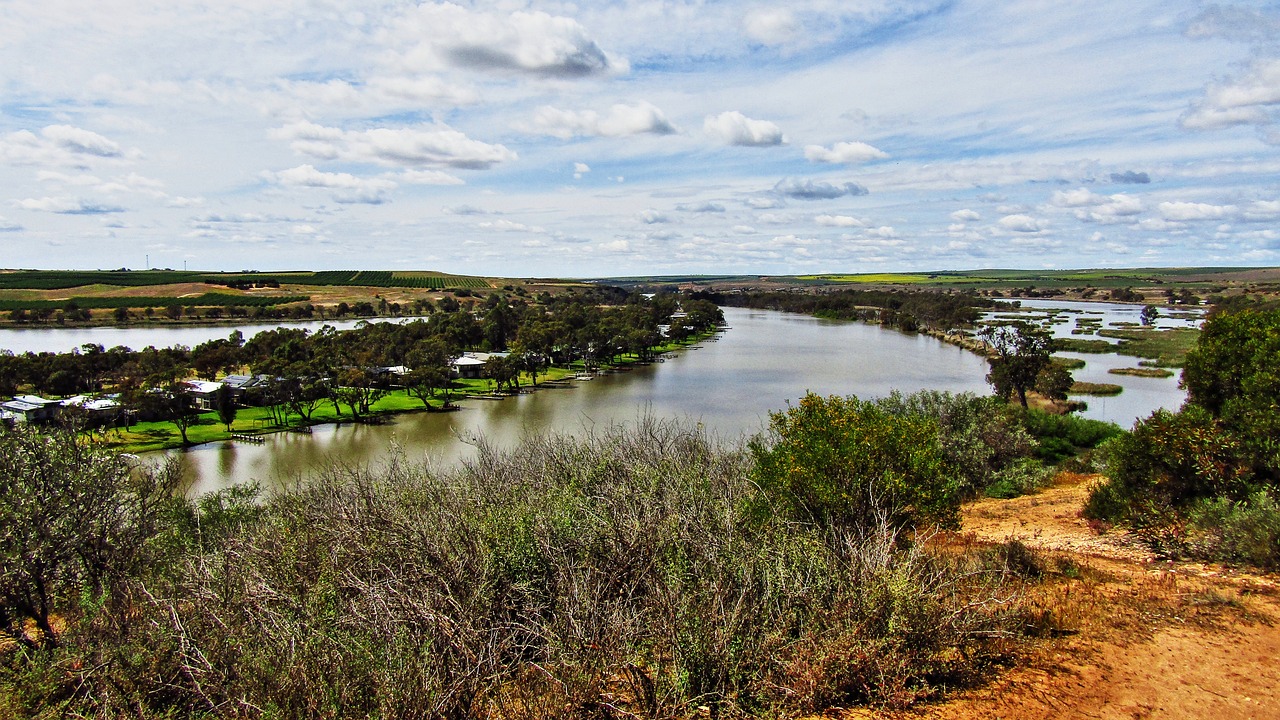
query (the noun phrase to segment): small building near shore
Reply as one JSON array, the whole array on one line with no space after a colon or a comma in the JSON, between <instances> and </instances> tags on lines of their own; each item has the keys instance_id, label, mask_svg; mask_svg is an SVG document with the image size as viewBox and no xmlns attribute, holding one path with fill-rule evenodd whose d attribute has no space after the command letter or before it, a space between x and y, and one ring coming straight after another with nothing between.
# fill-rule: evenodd
<instances>
[{"instance_id":1,"label":"small building near shore","mask_svg":"<svg viewBox=\"0 0 1280 720\"><path fill-rule=\"evenodd\" d=\"M196 380L184 382L185 393L192 398L195 405L200 408L206 410L213 409L214 405L214 394L225 385L221 382L214 382Z\"/></svg>"},{"instance_id":2,"label":"small building near shore","mask_svg":"<svg viewBox=\"0 0 1280 720\"><path fill-rule=\"evenodd\" d=\"M0 411L5 419L20 422L49 422L56 418L62 406L62 401L48 399L32 395L20 395L7 402L0 404Z\"/></svg>"}]
</instances>

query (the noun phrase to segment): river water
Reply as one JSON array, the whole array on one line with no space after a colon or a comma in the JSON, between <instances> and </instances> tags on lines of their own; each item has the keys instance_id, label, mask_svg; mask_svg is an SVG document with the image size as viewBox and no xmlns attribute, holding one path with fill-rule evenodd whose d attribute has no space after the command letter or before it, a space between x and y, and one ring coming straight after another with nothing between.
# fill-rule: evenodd
<instances>
[{"instance_id":1,"label":"river water","mask_svg":"<svg viewBox=\"0 0 1280 720\"><path fill-rule=\"evenodd\" d=\"M449 464L476 452L466 439L480 434L497 446L511 447L527 434L551 431L581 433L613 424L633 422L646 414L700 423L719 436L732 440L760 432L767 424L769 411L781 410L808 392L879 397L897 389L907 392L928 388L986 394L986 362L975 355L925 336L904 334L861 323L830 321L800 315L726 308L725 317L731 329L698 347L684 350L662 363L497 401L469 400L458 412L409 414L381 427L350 424L317 426L311 436L286 433L271 435L265 444L215 443L180 452L193 492L205 492L255 478L266 486L286 482L332 463L375 464L386 459L394 442L409 460Z\"/></svg>"},{"instance_id":2,"label":"river water","mask_svg":"<svg viewBox=\"0 0 1280 720\"><path fill-rule=\"evenodd\" d=\"M927 336L906 334L860 323L824 320L797 314L724 308L729 330L696 348L684 350L662 363L502 400L468 400L458 412L407 414L381 426L343 424L317 426L312 434L278 433L259 446L237 442L213 443L177 452L194 494L253 480L269 486L287 483L333 463L376 464L387 459L395 446L410 460L447 464L475 454L474 437L482 436L495 445L509 447L532 432L580 433L612 424L633 422L646 414L700 423L721 437L733 440L758 433L766 426L769 412L782 409L808 391L868 398L925 389L987 394L985 360ZM1159 407L1176 408L1184 399L1176 378L1158 379L1109 375L1108 367L1132 367L1137 360L1113 355L1079 355L1088 365L1074 373L1078 380L1121 383L1126 389L1120 397L1090 398L1084 416L1116 422L1125 427ZM0 346L17 351L65 351L87 342L134 347L192 345L231 333L233 326L142 329L0 330ZM1104 324L1137 312L1128 306L1091 303L1074 310L1080 317L1102 317ZM239 326L246 338L273 325ZM296 326L317 329L323 322Z\"/></svg>"}]
</instances>

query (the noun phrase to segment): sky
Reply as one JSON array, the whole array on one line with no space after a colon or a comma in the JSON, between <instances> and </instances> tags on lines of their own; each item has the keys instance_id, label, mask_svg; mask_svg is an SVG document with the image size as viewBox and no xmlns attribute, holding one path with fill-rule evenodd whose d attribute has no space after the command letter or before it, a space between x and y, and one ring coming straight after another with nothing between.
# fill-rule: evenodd
<instances>
[{"instance_id":1,"label":"sky","mask_svg":"<svg viewBox=\"0 0 1280 720\"><path fill-rule=\"evenodd\" d=\"M1214 4L1178 1L795 0L785 3L691 0L404 2L393 0L6 0L0 4L0 267L60 269L169 268L198 270L411 269L513 277L856 272L1280 264L1280 3Z\"/></svg>"}]
</instances>

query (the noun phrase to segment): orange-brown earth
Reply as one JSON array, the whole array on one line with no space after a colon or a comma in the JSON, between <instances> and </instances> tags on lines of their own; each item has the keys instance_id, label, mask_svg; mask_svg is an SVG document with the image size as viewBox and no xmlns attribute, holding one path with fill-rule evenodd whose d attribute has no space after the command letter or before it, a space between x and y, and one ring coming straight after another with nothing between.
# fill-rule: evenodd
<instances>
[{"instance_id":1,"label":"orange-brown earth","mask_svg":"<svg viewBox=\"0 0 1280 720\"><path fill-rule=\"evenodd\" d=\"M981 500L965 508L963 530L980 540L1001 541L1014 537L1045 555L1056 572L1037 593L1037 602L1052 615L1063 636L1038 642L1016 666L983 685L950 694L946 701L900 713L864 709L851 717L906 717L948 720L995 718L1006 720L1176 718L1223 720L1280 718L1280 578L1209 565L1160 561L1123 533L1098 534L1079 515L1093 477L1067 474L1038 494L1011 500Z\"/></svg>"}]
</instances>

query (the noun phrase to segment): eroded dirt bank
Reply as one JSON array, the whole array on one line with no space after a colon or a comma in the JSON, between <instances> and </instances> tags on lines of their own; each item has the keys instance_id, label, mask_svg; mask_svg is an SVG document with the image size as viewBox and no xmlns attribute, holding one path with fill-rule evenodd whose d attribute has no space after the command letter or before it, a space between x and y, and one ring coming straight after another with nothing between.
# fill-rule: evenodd
<instances>
[{"instance_id":1,"label":"eroded dirt bank","mask_svg":"<svg viewBox=\"0 0 1280 720\"><path fill-rule=\"evenodd\" d=\"M1038 599L1062 634L1031 649L1021 665L983 686L953 693L948 701L903 713L865 711L853 717L908 717L948 720L999 718L1006 720L1043 720L1063 718L1206 718L1212 720L1280 718L1280 594L1276 577L1208 565L1161 562L1121 533L1096 534L1078 514L1093 478L1066 474L1052 487L1036 495L1008 501L984 499L965 508L964 530L981 540L1001 541L1014 536L1047 556L1052 575Z\"/></svg>"}]
</instances>

